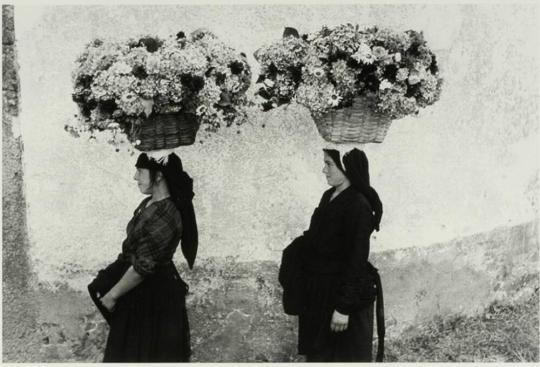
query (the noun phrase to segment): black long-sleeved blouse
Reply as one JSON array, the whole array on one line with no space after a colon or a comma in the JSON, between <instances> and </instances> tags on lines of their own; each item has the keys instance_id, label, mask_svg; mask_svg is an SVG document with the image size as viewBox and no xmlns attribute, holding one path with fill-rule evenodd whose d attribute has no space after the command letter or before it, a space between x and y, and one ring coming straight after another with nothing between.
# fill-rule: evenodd
<instances>
[{"instance_id":1,"label":"black long-sleeved blouse","mask_svg":"<svg viewBox=\"0 0 540 367\"><path fill-rule=\"evenodd\" d=\"M344 190L330 202L330 198L336 188L331 188L324 193L318 206L313 213L309 228L304 234L306 246L303 251L302 261L305 274L327 275L338 279L334 302L336 310L343 314L350 314L355 308L363 296L362 292L369 292L368 270L367 265L370 248L370 236L373 231L373 218L371 206L365 197L351 186Z\"/></svg>"}]
</instances>

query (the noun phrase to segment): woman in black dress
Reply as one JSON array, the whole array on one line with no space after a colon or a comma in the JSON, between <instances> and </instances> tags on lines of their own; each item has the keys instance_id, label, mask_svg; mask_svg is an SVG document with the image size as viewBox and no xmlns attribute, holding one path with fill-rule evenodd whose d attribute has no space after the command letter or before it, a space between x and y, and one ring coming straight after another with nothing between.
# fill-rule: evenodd
<instances>
[{"instance_id":1,"label":"woman in black dress","mask_svg":"<svg viewBox=\"0 0 540 367\"><path fill-rule=\"evenodd\" d=\"M188 362L190 355L190 335L185 300L188 287L181 278L172 260L179 242L190 269L196 257L198 240L197 227L193 205L192 179L184 172L180 158L173 153L157 161L143 153L137 158L135 178L141 192L149 196L141 202L127 226L127 236L122 245L122 251L115 262L99 272L97 277L88 287L91 297L109 324L110 328L103 362Z\"/></svg>"},{"instance_id":2,"label":"woman in black dress","mask_svg":"<svg viewBox=\"0 0 540 367\"><path fill-rule=\"evenodd\" d=\"M302 237L302 249L299 254L302 282L301 307L299 313L299 354L306 355L307 362L370 362L372 358L373 325L374 325L373 303L376 293L368 259L370 248L370 236L374 229L378 231L382 213L382 204L375 190L370 187L368 161L364 152L354 149L345 155L341 164L339 150L324 149L324 173L331 188L325 192L311 219L309 228Z\"/></svg>"}]
</instances>

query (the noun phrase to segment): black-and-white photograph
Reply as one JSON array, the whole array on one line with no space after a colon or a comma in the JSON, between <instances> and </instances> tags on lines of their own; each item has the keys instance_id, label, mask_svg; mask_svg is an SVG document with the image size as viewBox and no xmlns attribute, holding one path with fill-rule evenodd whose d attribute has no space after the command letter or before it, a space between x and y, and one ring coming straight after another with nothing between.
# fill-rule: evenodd
<instances>
[{"instance_id":1,"label":"black-and-white photograph","mask_svg":"<svg viewBox=\"0 0 540 367\"><path fill-rule=\"evenodd\" d=\"M539 362L539 137L540 5L533 2L410 3L366 2L181 1L164 3L60 3L17 2L2 5L2 152L3 204L2 227L2 362L43 363L72 362Z\"/></svg>"}]
</instances>

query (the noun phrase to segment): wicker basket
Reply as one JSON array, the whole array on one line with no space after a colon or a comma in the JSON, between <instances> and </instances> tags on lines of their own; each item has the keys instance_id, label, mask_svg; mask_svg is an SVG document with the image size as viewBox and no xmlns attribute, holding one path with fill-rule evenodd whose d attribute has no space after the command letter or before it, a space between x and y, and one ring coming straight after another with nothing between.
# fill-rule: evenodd
<instances>
[{"instance_id":1,"label":"wicker basket","mask_svg":"<svg viewBox=\"0 0 540 367\"><path fill-rule=\"evenodd\" d=\"M150 115L139 128L134 136L134 140L139 140L141 143L135 146L139 151L149 151L174 148L181 146L190 145L194 143L199 126L196 115L191 113L179 112L174 113L156 114Z\"/></svg>"},{"instance_id":2,"label":"wicker basket","mask_svg":"<svg viewBox=\"0 0 540 367\"><path fill-rule=\"evenodd\" d=\"M373 100L366 97L355 97L352 106L346 108L330 111L321 117L314 119L315 123L320 134L326 141L334 143L381 143L384 139L392 121L387 116L374 112L374 104Z\"/></svg>"}]
</instances>

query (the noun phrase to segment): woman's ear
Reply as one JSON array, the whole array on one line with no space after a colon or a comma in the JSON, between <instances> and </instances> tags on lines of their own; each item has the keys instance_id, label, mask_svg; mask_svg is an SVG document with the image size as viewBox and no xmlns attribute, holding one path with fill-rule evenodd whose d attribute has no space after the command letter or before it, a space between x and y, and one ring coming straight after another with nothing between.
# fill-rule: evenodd
<instances>
[{"instance_id":1,"label":"woman's ear","mask_svg":"<svg viewBox=\"0 0 540 367\"><path fill-rule=\"evenodd\" d=\"M161 171L157 171L156 173L155 180L156 182L160 182L163 178L164 177L162 172Z\"/></svg>"}]
</instances>

